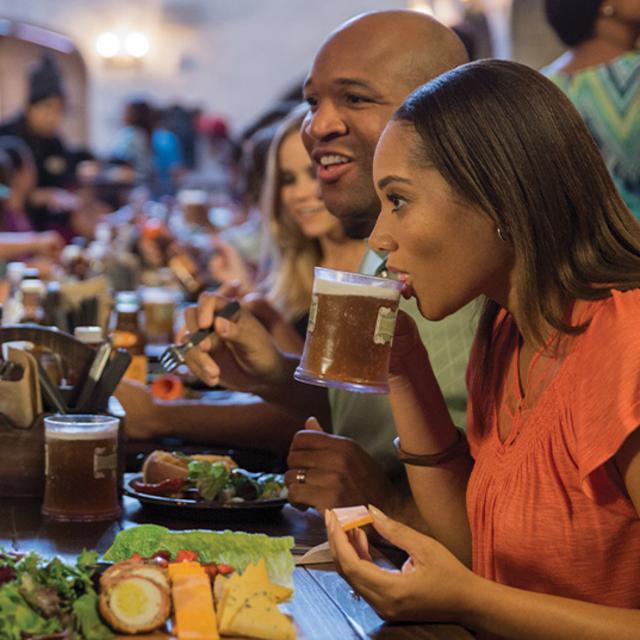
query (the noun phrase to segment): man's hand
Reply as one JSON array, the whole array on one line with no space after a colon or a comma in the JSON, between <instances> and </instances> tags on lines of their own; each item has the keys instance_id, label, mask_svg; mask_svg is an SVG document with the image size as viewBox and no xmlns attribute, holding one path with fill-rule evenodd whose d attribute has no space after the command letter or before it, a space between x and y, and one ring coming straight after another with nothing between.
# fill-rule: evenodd
<instances>
[{"instance_id":1,"label":"man's hand","mask_svg":"<svg viewBox=\"0 0 640 640\"><path fill-rule=\"evenodd\" d=\"M138 440L147 440L167 435L164 431L171 426L164 424L149 388L141 383L130 380L122 380L115 391L115 395L122 405L126 413L125 427L128 438Z\"/></svg>"},{"instance_id":2,"label":"man's hand","mask_svg":"<svg viewBox=\"0 0 640 640\"><path fill-rule=\"evenodd\" d=\"M254 316L245 310L241 310L232 321L219 317L214 320L214 312L226 304L228 300L214 293L205 293L200 296L197 306L189 307L185 312L185 323L190 334L201 328L207 328L214 324L215 336L208 338L189 351L186 357L187 364L193 373L207 384L213 386L221 384L228 388L262 394L272 385L277 383L283 374L284 363L282 356L268 332Z\"/></svg>"},{"instance_id":3,"label":"man's hand","mask_svg":"<svg viewBox=\"0 0 640 640\"><path fill-rule=\"evenodd\" d=\"M395 502L398 493L377 463L352 439L324 433L315 418L310 418L305 425L306 429L298 432L294 437L289 453L288 460L289 471L285 474L285 482L288 488L290 502L299 508L313 507L319 510L364 504L374 504L390 506ZM303 477L305 482L300 482L300 473Z\"/></svg>"},{"instance_id":4,"label":"man's hand","mask_svg":"<svg viewBox=\"0 0 640 640\"><path fill-rule=\"evenodd\" d=\"M289 321L288 322L266 297L256 292L252 292L243 297L242 302L243 307L252 313L265 327L271 335L275 343L280 351L291 354L302 354L304 346L304 340Z\"/></svg>"}]
</instances>

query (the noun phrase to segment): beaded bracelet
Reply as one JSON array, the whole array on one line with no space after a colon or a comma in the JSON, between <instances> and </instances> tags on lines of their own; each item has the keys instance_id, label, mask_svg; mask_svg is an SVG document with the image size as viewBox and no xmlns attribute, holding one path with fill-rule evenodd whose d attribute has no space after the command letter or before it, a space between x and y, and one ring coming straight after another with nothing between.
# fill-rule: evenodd
<instances>
[{"instance_id":1,"label":"beaded bracelet","mask_svg":"<svg viewBox=\"0 0 640 640\"><path fill-rule=\"evenodd\" d=\"M441 465L468 452L469 448L465 433L461 428L456 427L458 437L455 443L439 453L431 454L415 454L404 451L401 447L400 438L396 437L393 441L393 445L398 459L405 464L414 466L433 467Z\"/></svg>"}]
</instances>

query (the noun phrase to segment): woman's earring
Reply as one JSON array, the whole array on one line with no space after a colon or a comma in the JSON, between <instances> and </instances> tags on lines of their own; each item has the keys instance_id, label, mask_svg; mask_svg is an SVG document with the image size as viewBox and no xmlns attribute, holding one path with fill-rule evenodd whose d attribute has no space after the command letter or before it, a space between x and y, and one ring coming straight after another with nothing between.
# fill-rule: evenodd
<instances>
[{"instance_id":1,"label":"woman's earring","mask_svg":"<svg viewBox=\"0 0 640 640\"><path fill-rule=\"evenodd\" d=\"M604 4L601 9L602 15L606 16L607 17L612 17L615 13L615 9L612 5L608 4Z\"/></svg>"},{"instance_id":2,"label":"woman's earring","mask_svg":"<svg viewBox=\"0 0 640 640\"><path fill-rule=\"evenodd\" d=\"M500 227L497 227L497 233L501 241L505 242L507 241L505 236L502 231Z\"/></svg>"}]
</instances>

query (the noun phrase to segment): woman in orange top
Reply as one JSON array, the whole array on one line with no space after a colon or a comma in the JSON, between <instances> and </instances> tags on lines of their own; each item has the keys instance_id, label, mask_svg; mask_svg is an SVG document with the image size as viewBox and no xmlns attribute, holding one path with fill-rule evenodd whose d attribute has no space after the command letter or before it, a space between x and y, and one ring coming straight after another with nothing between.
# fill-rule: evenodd
<instances>
[{"instance_id":1,"label":"woman in orange top","mask_svg":"<svg viewBox=\"0 0 640 640\"><path fill-rule=\"evenodd\" d=\"M414 325L404 315L399 320L393 347L390 396L399 435L398 453L405 460L412 490L432 536L424 536L371 508L377 531L411 555L401 573L385 572L370 562L364 532L344 534L332 513L327 514L330 542L343 574L387 619L454 621L479 631L479 635L524 639L640 637L640 429L640 227L622 201L583 122L566 97L552 83L525 66L503 61L479 61L453 70L417 90L404 103L380 138L374 161L374 178L383 208L370 242L389 254L388 266L405 282L405 295L414 295L424 316L438 321L480 295L487 297L467 374L470 402L467 438L455 430Z\"/></svg>"}]
</instances>

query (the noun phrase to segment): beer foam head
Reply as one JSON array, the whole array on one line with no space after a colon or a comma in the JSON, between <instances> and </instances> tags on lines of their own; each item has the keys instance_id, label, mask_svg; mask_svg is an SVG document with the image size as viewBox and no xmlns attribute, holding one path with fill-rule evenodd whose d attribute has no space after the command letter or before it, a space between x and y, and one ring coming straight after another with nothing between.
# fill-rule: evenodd
<instances>
[{"instance_id":1,"label":"beer foam head","mask_svg":"<svg viewBox=\"0 0 640 640\"><path fill-rule=\"evenodd\" d=\"M401 283L391 280L384 280L380 278L369 278L370 284L367 283L367 277L361 277L357 278L327 279L316 276L313 287L313 292L317 294L328 295L332 295L372 297L393 301L398 300L401 287ZM346 274L356 276L359 274Z\"/></svg>"},{"instance_id":2,"label":"beer foam head","mask_svg":"<svg viewBox=\"0 0 640 640\"><path fill-rule=\"evenodd\" d=\"M175 302L176 296L174 292L160 287L147 287L141 289L141 296L144 304L166 304Z\"/></svg>"},{"instance_id":3,"label":"beer foam head","mask_svg":"<svg viewBox=\"0 0 640 640\"><path fill-rule=\"evenodd\" d=\"M55 428L48 427L45 432L45 436L47 440L92 440L102 438L116 437L118 431L117 424L113 425L87 425L85 428L76 426L54 427Z\"/></svg>"},{"instance_id":4,"label":"beer foam head","mask_svg":"<svg viewBox=\"0 0 640 640\"><path fill-rule=\"evenodd\" d=\"M104 437L110 437L118 431L119 419L108 416L103 416L83 415L79 414L77 415L54 416L45 418L45 435L47 439L74 440L89 440Z\"/></svg>"}]
</instances>

